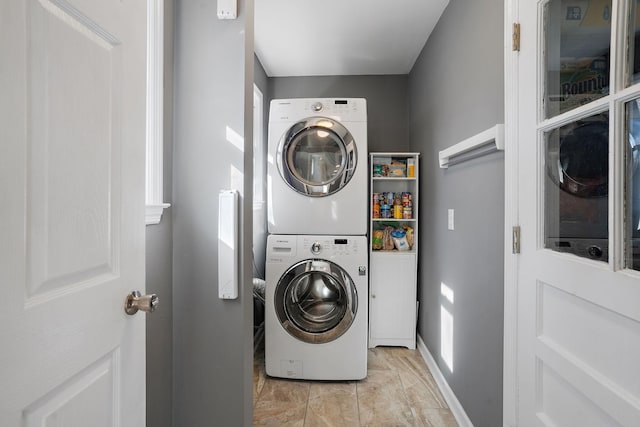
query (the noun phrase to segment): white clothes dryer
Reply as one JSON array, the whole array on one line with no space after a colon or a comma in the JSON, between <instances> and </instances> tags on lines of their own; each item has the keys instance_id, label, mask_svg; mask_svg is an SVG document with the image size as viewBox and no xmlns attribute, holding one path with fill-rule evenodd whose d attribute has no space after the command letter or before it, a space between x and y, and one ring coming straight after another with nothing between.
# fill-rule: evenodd
<instances>
[{"instance_id":1,"label":"white clothes dryer","mask_svg":"<svg viewBox=\"0 0 640 427\"><path fill-rule=\"evenodd\" d=\"M365 99L323 99L284 99L271 101L268 140L268 233L273 234L365 235L367 230L367 116Z\"/></svg>"},{"instance_id":2,"label":"white clothes dryer","mask_svg":"<svg viewBox=\"0 0 640 427\"><path fill-rule=\"evenodd\" d=\"M274 377L319 380L357 380L367 377L368 292L367 241L365 236L289 235L269 235L267 243L265 302L265 351L266 373Z\"/></svg>"}]
</instances>

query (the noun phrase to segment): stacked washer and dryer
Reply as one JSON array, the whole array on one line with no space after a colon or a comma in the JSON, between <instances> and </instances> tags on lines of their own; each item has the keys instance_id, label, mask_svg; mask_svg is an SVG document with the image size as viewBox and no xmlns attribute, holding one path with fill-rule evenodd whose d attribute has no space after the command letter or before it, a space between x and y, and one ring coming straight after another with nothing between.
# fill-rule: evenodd
<instances>
[{"instance_id":1,"label":"stacked washer and dryer","mask_svg":"<svg viewBox=\"0 0 640 427\"><path fill-rule=\"evenodd\" d=\"M323 99L272 100L270 108L268 142L268 236L266 253L265 322L265 352L266 374L275 377L321 380L356 380L366 377L367 367L368 305L367 184L367 120L365 99Z\"/></svg>"}]
</instances>

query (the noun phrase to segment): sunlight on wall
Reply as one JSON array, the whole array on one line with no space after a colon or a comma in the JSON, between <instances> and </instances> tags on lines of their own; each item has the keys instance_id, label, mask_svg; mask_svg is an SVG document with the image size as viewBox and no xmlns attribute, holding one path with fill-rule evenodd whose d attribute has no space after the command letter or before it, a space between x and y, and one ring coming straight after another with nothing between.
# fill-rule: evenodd
<instances>
[{"instance_id":1,"label":"sunlight on wall","mask_svg":"<svg viewBox=\"0 0 640 427\"><path fill-rule=\"evenodd\" d=\"M239 134L228 126L226 128L226 138L228 142L229 142L235 147L242 152L244 152L244 138Z\"/></svg>"},{"instance_id":2,"label":"sunlight on wall","mask_svg":"<svg viewBox=\"0 0 640 427\"><path fill-rule=\"evenodd\" d=\"M453 373L453 334L454 330L453 317L449 310L443 304L453 305L454 299L454 294L453 290L443 283L441 283L441 293L442 297L441 312L441 330L440 334L441 338L441 356L451 372Z\"/></svg>"},{"instance_id":3,"label":"sunlight on wall","mask_svg":"<svg viewBox=\"0 0 640 427\"><path fill-rule=\"evenodd\" d=\"M238 223L237 219L238 209L238 199L236 191L232 192L223 190L219 192L218 203L218 230L219 252L224 251L229 257L229 259L233 259L233 252L237 246L237 237Z\"/></svg>"},{"instance_id":4,"label":"sunlight on wall","mask_svg":"<svg viewBox=\"0 0 640 427\"><path fill-rule=\"evenodd\" d=\"M441 293L452 305L454 302L454 293L452 289L451 289L443 283L441 283Z\"/></svg>"},{"instance_id":5,"label":"sunlight on wall","mask_svg":"<svg viewBox=\"0 0 640 427\"><path fill-rule=\"evenodd\" d=\"M243 195L244 181L244 173L235 167L236 166L230 165L230 189L234 189L238 191L241 196ZM241 152L244 153L244 138L230 127L226 125L226 140L230 143Z\"/></svg>"}]
</instances>

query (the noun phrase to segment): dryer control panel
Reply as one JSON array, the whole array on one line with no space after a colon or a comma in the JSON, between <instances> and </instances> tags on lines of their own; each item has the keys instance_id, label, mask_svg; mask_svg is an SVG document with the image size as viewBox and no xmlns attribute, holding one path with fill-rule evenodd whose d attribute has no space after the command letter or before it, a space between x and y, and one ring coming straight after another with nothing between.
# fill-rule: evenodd
<instances>
[{"instance_id":1,"label":"dryer control panel","mask_svg":"<svg viewBox=\"0 0 640 427\"><path fill-rule=\"evenodd\" d=\"M311 98L307 99L280 99L271 101L269 122L286 121L294 121L317 116L329 117L336 120L344 122L353 122L366 121L367 117L366 110L366 99L360 98Z\"/></svg>"}]
</instances>

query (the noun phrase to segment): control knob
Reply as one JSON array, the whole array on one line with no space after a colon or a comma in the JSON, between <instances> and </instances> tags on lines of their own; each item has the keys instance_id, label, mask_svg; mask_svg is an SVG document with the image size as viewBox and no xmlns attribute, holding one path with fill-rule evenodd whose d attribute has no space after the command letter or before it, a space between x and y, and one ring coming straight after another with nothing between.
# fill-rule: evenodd
<instances>
[{"instance_id":1,"label":"control knob","mask_svg":"<svg viewBox=\"0 0 640 427\"><path fill-rule=\"evenodd\" d=\"M320 253L321 249L321 247L320 243L316 241L316 242L313 243L311 247L311 252L316 255Z\"/></svg>"},{"instance_id":2,"label":"control knob","mask_svg":"<svg viewBox=\"0 0 640 427\"><path fill-rule=\"evenodd\" d=\"M594 245L587 247L587 251L589 255L592 259L598 259L602 257L603 253L602 249L598 246Z\"/></svg>"}]
</instances>

